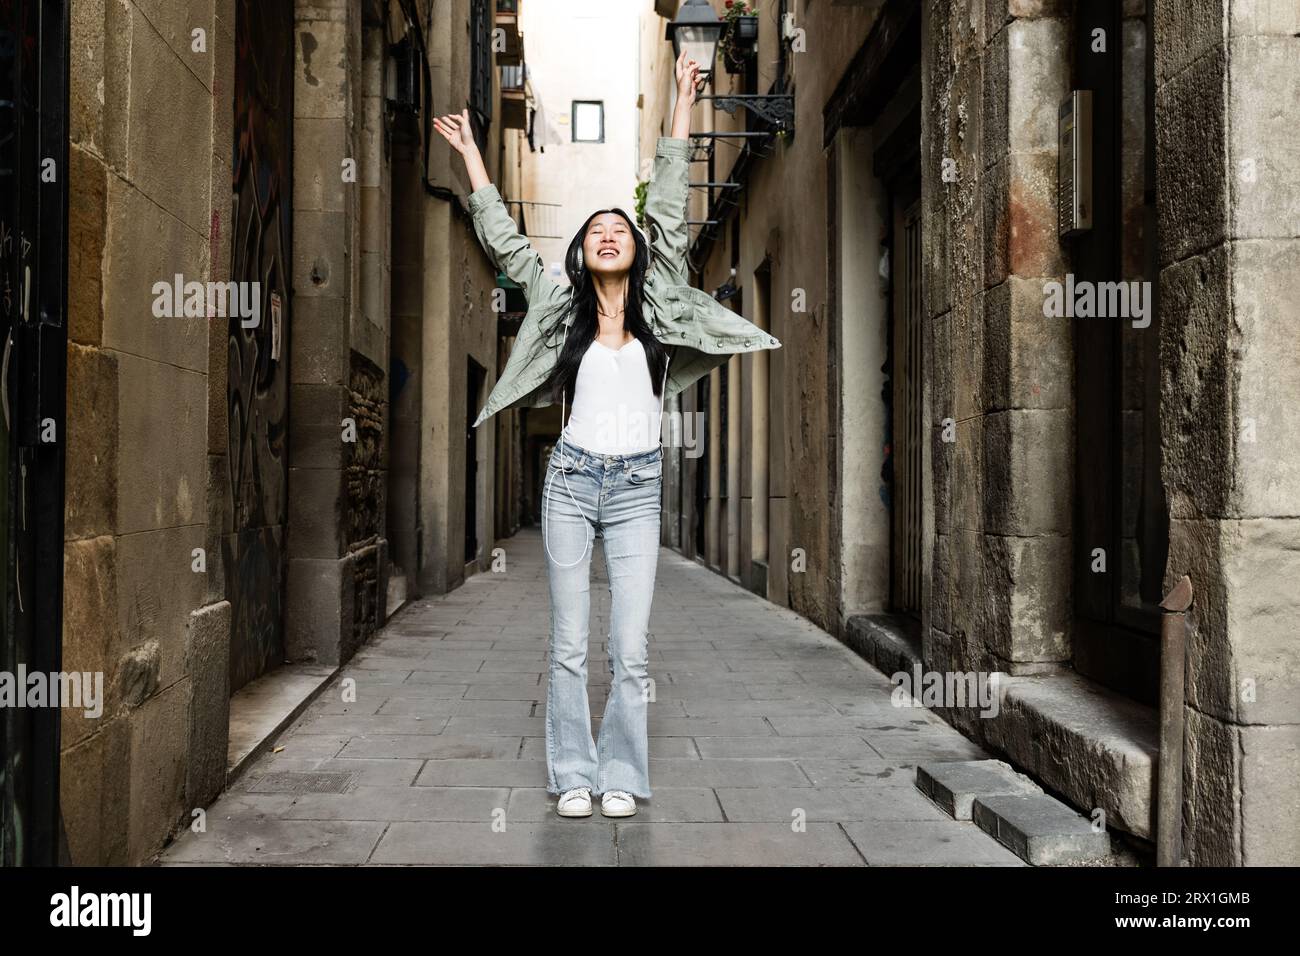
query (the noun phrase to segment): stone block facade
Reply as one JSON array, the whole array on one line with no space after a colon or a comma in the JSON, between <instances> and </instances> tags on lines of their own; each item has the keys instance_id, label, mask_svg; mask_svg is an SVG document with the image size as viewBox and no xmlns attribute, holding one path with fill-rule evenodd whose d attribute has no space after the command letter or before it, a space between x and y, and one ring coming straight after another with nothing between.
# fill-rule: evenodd
<instances>
[{"instance_id":1,"label":"stone block facade","mask_svg":"<svg viewBox=\"0 0 1300 956\"><path fill-rule=\"evenodd\" d=\"M465 34L476 5L467 0L438 5L439 30L427 39L430 68L416 117L398 115L384 87L390 39L416 31L390 4L367 0L72 0L68 399L64 667L105 673L106 703L102 719L63 713L62 811L73 863L141 864L226 786L232 694L261 668L235 670L244 634L278 620L282 644L265 663L343 664L381 626L389 613L390 521L397 519L402 546L419 542L419 558L403 569L407 597L455 586L464 579L464 435L467 353L481 365L487 389L498 367L495 316L488 305L496 276L461 213L468 184L444 142L423 142L422 116L465 100L470 85L468 53L450 34ZM279 226L240 219L235 171L243 136L253 138L256 158L284 165L257 181L259 215L281 203L287 229L285 327L258 331L238 347L224 316L153 317L157 281L226 281L234 277L242 239L254 234L265 250ZM280 29L291 77L270 118L278 131L250 133L237 91L246 78L236 44L242 17L258 18L253 30ZM480 551L471 568L486 567L493 535L493 444L488 428L476 446ZM414 440L391 452L394 400L405 409L413 376L449 389L418 409ZM424 362L389 325L393 314L415 323ZM247 483L283 467L283 485L258 498ZM489 167L497 172L505 137L497 123L489 131ZM269 427L260 398L279 389L284 405ZM393 504L394 491L423 508L420 516ZM267 556L263 568L249 561L250 542Z\"/></svg>"},{"instance_id":2,"label":"stone block facade","mask_svg":"<svg viewBox=\"0 0 1300 956\"><path fill-rule=\"evenodd\" d=\"M1130 0L1108 12L1102 35L1066 0L926 0L922 4L779 5L760 13L757 78L722 77L719 92L794 90L795 135L771 139L729 170L733 150L716 150L708 179L741 181L741 189L710 206L701 190L690 218L721 221L692 231L700 288L736 284L740 310L783 340L754 387L747 356L726 373L742 382L736 395L714 371L704 407L688 392L681 407L707 413L707 453L666 475L668 543L847 639L884 611L927 670L1007 674L1016 688L1000 720L946 707L943 716L1087 811L1104 809L1113 828L1144 840L1154 838L1159 597L1187 573L1196 592L1187 658L1183 830L1193 865L1279 864L1300 861L1300 780L1295 579L1300 505L1296 277L1300 272L1297 126L1277 104L1295 102L1300 25L1294 3ZM908 146L919 150L921 367L924 438L920 487L921 601L899 607L897 522L917 520L895 479L904 473L888 413L903 396L895 292L898 234L909 200L896 168ZM1113 57L1117 104L1097 132L1096 181L1115 198L1114 249L1058 238L1058 110L1099 52ZM1113 396L1095 405L1096 319L1047 317L1048 285L1099 271L1101 280L1150 281L1156 322L1147 327L1115 319ZM722 414L740 421L741 481L720 472ZM643 71L649 130L671 107L662 95L663 64L652 58ZM1111 621L1095 625L1096 576L1109 574L1117 582ZM793 12L799 39L778 47L777 16ZM734 130L732 117L706 111L696 128ZM741 529L728 516L729 500L740 496ZM1099 429L1119 452L1093 448Z\"/></svg>"}]
</instances>

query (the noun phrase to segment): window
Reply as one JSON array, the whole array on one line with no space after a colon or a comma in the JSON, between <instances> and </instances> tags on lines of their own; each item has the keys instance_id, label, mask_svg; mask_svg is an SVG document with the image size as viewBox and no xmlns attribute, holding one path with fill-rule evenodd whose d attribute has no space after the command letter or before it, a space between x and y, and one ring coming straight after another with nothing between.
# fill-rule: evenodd
<instances>
[{"instance_id":1,"label":"window","mask_svg":"<svg viewBox=\"0 0 1300 956\"><path fill-rule=\"evenodd\" d=\"M604 117L602 101L574 101L572 105L572 142L594 142L599 143L604 141Z\"/></svg>"},{"instance_id":2,"label":"window","mask_svg":"<svg viewBox=\"0 0 1300 956\"><path fill-rule=\"evenodd\" d=\"M471 11L470 104L471 123L479 150L486 150L486 134L492 118L492 70L493 60L491 46L492 19L487 0L472 0Z\"/></svg>"},{"instance_id":3,"label":"window","mask_svg":"<svg viewBox=\"0 0 1300 956\"><path fill-rule=\"evenodd\" d=\"M1097 9L1075 19L1073 42L1076 57L1073 88L1093 90L1093 229L1071 240L1070 256L1076 281L1148 281L1155 298L1148 302L1150 327L1136 328L1129 323L1078 321L1073 326L1075 401L1075 466L1073 666L1078 673L1140 702L1155 706L1159 700L1163 581L1169 554L1170 515L1161 470L1161 378L1159 272L1155 243L1156 139L1154 16L1148 11L1145 21L1127 19L1101 4ZM1145 59L1090 54L1094 28L1117 36L1123 20L1123 30L1145 31Z\"/></svg>"}]
</instances>

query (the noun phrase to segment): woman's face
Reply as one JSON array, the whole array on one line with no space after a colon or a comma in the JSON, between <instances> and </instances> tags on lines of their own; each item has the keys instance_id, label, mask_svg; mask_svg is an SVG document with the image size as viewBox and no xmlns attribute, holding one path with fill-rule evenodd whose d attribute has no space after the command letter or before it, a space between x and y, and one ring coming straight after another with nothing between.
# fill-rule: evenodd
<instances>
[{"instance_id":1,"label":"woman's face","mask_svg":"<svg viewBox=\"0 0 1300 956\"><path fill-rule=\"evenodd\" d=\"M593 273L610 274L622 274L630 270L635 258L635 241L628 223L616 213L604 213L595 217L589 224L583 242L583 258L586 268Z\"/></svg>"}]
</instances>

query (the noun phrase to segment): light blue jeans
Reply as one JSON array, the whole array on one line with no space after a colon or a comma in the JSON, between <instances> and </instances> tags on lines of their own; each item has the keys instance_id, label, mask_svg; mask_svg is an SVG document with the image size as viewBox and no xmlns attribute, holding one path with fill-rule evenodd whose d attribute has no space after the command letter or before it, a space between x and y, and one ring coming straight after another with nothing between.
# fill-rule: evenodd
<instances>
[{"instance_id":1,"label":"light blue jeans","mask_svg":"<svg viewBox=\"0 0 1300 956\"><path fill-rule=\"evenodd\" d=\"M617 789L649 799L647 720L648 687L648 623L653 595L659 547L663 447L626 456L596 454L562 440L550 457L543 494L543 531L551 597L550 659L546 714L548 792L555 795L576 787L588 786L596 796ZM612 600L607 649L612 680L597 742L592 741L587 680L590 602L590 560L596 535L602 538Z\"/></svg>"}]
</instances>

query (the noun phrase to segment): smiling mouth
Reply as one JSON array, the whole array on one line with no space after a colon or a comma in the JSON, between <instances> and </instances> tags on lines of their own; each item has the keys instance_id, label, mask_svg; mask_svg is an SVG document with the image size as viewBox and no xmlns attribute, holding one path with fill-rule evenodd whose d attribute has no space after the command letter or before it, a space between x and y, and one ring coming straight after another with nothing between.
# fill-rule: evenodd
<instances>
[{"instance_id":1,"label":"smiling mouth","mask_svg":"<svg viewBox=\"0 0 1300 956\"><path fill-rule=\"evenodd\" d=\"M618 254L616 250L606 249L598 252L598 257L603 258L617 258Z\"/></svg>"}]
</instances>

